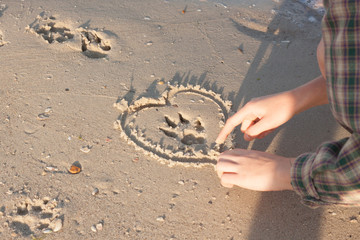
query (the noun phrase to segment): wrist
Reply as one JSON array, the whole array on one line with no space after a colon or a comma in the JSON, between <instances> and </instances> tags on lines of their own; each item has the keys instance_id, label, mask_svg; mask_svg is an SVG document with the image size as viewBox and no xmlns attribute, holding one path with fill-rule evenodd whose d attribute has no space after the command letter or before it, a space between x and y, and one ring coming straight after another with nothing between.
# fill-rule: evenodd
<instances>
[{"instance_id":1,"label":"wrist","mask_svg":"<svg viewBox=\"0 0 360 240\"><path fill-rule=\"evenodd\" d=\"M308 105L309 105L310 100L308 98L305 93L305 88L302 86L301 86L294 89L290 90L291 94L293 97L294 115L302 112L306 110Z\"/></svg>"},{"instance_id":2,"label":"wrist","mask_svg":"<svg viewBox=\"0 0 360 240\"><path fill-rule=\"evenodd\" d=\"M294 104L294 110L295 114L297 114L306 110L310 108L328 103L327 93L326 88L326 80L321 76L309 82L292 90L289 91L292 96L293 96Z\"/></svg>"},{"instance_id":3,"label":"wrist","mask_svg":"<svg viewBox=\"0 0 360 240\"><path fill-rule=\"evenodd\" d=\"M292 165L295 160L295 158L284 158L279 170L279 174L281 177L280 181L281 183L281 190L293 190L293 188L291 184L291 169Z\"/></svg>"}]
</instances>

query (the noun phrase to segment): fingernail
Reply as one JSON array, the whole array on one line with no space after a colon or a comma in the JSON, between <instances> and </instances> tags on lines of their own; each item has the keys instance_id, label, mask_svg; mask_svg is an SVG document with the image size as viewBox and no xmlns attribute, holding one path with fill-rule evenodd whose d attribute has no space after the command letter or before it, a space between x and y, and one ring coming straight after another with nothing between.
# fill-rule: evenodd
<instances>
[{"instance_id":1,"label":"fingernail","mask_svg":"<svg viewBox=\"0 0 360 240\"><path fill-rule=\"evenodd\" d=\"M223 187L230 188L231 188L235 185L228 183L222 183L224 182L221 183Z\"/></svg>"}]
</instances>

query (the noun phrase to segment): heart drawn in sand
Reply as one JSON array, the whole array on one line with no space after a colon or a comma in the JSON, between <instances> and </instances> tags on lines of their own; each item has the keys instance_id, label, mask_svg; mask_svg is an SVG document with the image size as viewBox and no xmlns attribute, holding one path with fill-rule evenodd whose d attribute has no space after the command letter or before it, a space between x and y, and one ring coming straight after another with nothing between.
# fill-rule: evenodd
<instances>
[{"instance_id":1,"label":"heart drawn in sand","mask_svg":"<svg viewBox=\"0 0 360 240\"><path fill-rule=\"evenodd\" d=\"M161 96L157 99L144 97L137 100L130 104L124 99L113 105L121 111L121 114L115 123L115 127L121 131L121 136L138 149L142 150L147 154L159 160L163 163L167 163L171 165L179 164L187 166L193 166L200 167L206 165L215 165L220 151L220 146L215 144L215 140L221 128L228 117L230 111L231 103L222 99L220 95L199 86L169 86ZM230 143L231 139L224 144L226 148Z\"/></svg>"}]
</instances>

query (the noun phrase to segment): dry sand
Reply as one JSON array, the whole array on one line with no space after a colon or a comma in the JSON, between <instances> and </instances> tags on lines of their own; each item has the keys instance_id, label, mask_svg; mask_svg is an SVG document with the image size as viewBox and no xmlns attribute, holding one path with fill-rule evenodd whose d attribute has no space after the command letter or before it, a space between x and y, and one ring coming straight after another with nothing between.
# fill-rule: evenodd
<instances>
[{"instance_id":1,"label":"dry sand","mask_svg":"<svg viewBox=\"0 0 360 240\"><path fill-rule=\"evenodd\" d=\"M316 64L316 45L319 40L321 12L291 0L263 2L259 0L231 1L124 1L108 0L104 1L0 0L0 164L0 239L272 239L360 239L359 208L324 207L313 210L301 205L299 197L294 192L260 193L237 188L227 189L221 186L212 165L218 150L213 142L229 112L227 101L231 101L234 111L252 98L289 89L306 82L320 74ZM267 138L249 144L243 141L240 132L235 132L230 145L266 151L292 157L307 151L314 151L322 141L347 136L334 121L326 105L297 116ZM79 174L68 174L68 169L76 160L82 166ZM169 85L173 90L183 85L188 89L168 97Z\"/></svg>"}]
</instances>

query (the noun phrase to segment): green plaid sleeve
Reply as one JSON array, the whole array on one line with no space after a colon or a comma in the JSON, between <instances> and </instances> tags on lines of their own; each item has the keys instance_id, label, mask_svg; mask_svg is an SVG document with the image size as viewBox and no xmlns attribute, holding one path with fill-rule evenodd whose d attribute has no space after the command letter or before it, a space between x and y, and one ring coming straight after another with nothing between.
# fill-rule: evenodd
<instances>
[{"instance_id":1,"label":"green plaid sleeve","mask_svg":"<svg viewBox=\"0 0 360 240\"><path fill-rule=\"evenodd\" d=\"M291 169L292 185L294 189L302 198L303 203L311 207L316 207L320 205L334 204L349 205L360 205L360 135L355 133L349 138L345 138L336 142L327 142L318 147L316 153L309 153L300 155L295 161Z\"/></svg>"},{"instance_id":2,"label":"green plaid sleeve","mask_svg":"<svg viewBox=\"0 0 360 240\"><path fill-rule=\"evenodd\" d=\"M360 1L323 0L326 11L322 24L322 30L325 48L325 60L328 97L331 111L336 120L346 129L351 133L351 137L334 142L327 142L318 147L317 152L303 154L296 159L291 169L292 183L293 188L302 198L303 202L311 207L326 204L360 205L360 13Z\"/></svg>"}]
</instances>

